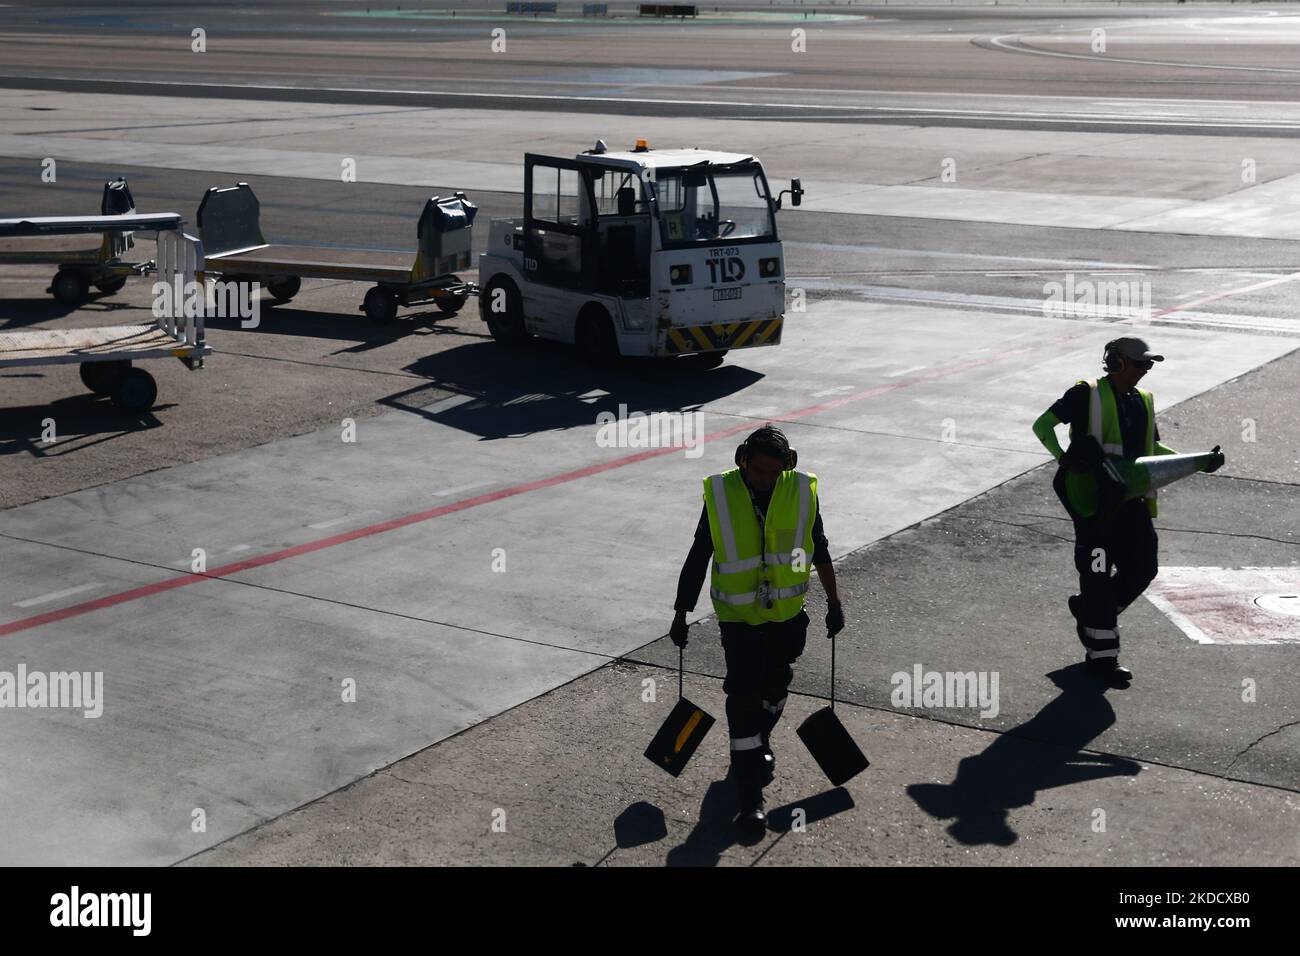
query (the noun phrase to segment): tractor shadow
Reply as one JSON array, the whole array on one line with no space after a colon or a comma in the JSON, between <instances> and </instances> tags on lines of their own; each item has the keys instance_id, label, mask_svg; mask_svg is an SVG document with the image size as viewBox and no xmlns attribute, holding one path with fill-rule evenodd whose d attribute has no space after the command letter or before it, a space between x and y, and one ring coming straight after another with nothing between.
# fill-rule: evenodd
<instances>
[{"instance_id":1,"label":"tractor shadow","mask_svg":"<svg viewBox=\"0 0 1300 956\"><path fill-rule=\"evenodd\" d=\"M404 369L429 381L386 397L381 403L490 440L501 439L570 428L594 426L603 412L614 417L688 411L743 391L764 377L729 357L721 367L707 371L689 360L651 360L625 359L610 368L592 368L567 345L534 340L526 348L508 351L490 342L467 344L421 358ZM428 405L431 389L442 393L440 401Z\"/></svg>"}]
</instances>

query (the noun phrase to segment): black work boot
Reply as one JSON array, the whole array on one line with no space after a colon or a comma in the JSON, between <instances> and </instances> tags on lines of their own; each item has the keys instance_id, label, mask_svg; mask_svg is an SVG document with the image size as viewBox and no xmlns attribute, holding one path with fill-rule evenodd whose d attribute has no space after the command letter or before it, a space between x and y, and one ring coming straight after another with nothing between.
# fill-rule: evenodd
<instances>
[{"instance_id":1,"label":"black work boot","mask_svg":"<svg viewBox=\"0 0 1300 956\"><path fill-rule=\"evenodd\" d=\"M1085 632L1084 625L1081 618L1081 595L1072 595L1067 599L1067 604L1070 612L1076 621L1076 633L1081 642L1084 642L1085 636Z\"/></svg>"},{"instance_id":2,"label":"black work boot","mask_svg":"<svg viewBox=\"0 0 1300 956\"><path fill-rule=\"evenodd\" d=\"M763 775L761 750L753 750L738 754L733 754L732 770L736 785L740 813L736 823L749 835L759 835L766 831L766 815L764 811L762 773Z\"/></svg>"},{"instance_id":3,"label":"black work boot","mask_svg":"<svg viewBox=\"0 0 1300 956\"><path fill-rule=\"evenodd\" d=\"M774 779L775 765L776 763L774 755L770 747L770 733L764 733L762 746L760 752L763 758L763 771L762 778L764 785L772 783Z\"/></svg>"},{"instance_id":4,"label":"black work boot","mask_svg":"<svg viewBox=\"0 0 1300 956\"><path fill-rule=\"evenodd\" d=\"M761 790L757 798L747 806L742 805L742 809L737 821L738 826L747 834L753 836L760 836L766 832L767 822Z\"/></svg>"},{"instance_id":5,"label":"black work boot","mask_svg":"<svg viewBox=\"0 0 1300 956\"><path fill-rule=\"evenodd\" d=\"M1088 673L1116 687L1127 687L1131 681L1133 676L1132 672L1119 664L1116 657L1091 658L1084 662Z\"/></svg>"}]
</instances>

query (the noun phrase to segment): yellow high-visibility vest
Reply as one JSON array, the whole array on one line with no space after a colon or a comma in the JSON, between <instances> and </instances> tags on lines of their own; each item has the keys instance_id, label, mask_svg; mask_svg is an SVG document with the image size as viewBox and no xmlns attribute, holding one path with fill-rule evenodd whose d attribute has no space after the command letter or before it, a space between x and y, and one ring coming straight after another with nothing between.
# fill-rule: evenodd
<instances>
[{"instance_id":1,"label":"yellow high-visibility vest","mask_svg":"<svg viewBox=\"0 0 1300 956\"><path fill-rule=\"evenodd\" d=\"M754 624L784 621L796 616L803 608L811 571L814 546L812 532L817 512L817 476L793 470L783 472L776 483L764 517L762 536L754 503L738 468L704 479L704 496L714 549L710 593L718 620Z\"/></svg>"},{"instance_id":2,"label":"yellow high-visibility vest","mask_svg":"<svg viewBox=\"0 0 1300 956\"><path fill-rule=\"evenodd\" d=\"M1107 456L1123 457L1124 452L1122 431L1120 425L1117 398L1108 378L1078 382L1089 386L1089 406L1087 431L1099 444ZM1092 473L1066 472L1066 492L1072 506L1084 517L1093 517L1099 507L1097 481ZM1154 434L1155 424L1154 401L1152 393L1139 388L1138 392L1144 402L1147 418L1142 455L1147 456L1154 455ZM1153 489L1144 496L1151 517L1157 516L1157 492Z\"/></svg>"}]
</instances>

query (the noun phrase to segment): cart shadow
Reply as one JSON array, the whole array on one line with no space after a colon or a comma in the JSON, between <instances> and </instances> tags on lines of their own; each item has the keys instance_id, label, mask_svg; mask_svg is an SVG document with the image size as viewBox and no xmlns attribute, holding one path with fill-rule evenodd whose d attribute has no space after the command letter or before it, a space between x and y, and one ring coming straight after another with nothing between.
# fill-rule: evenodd
<instances>
[{"instance_id":1,"label":"cart shadow","mask_svg":"<svg viewBox=\"0 0 1300 956\"><path fill-rule=\"evenodd\" d=\"M382 404L423 416L429 420L490 440L579 427L595 427L600 414L635 416L641 413L688 412L713 401L737 394L762 379L762 374L730 362L707 372L686 361L626 360L606 370L588 366L569 346L558 343L535 341L526 349L506 351L493 343L463 345L421 358L403 369L428 381L380 400ZM708 429L699 422L678 421L686 430L687 437L699 436ZM430 388L443 393L435 404L428 404ZM465 399L445 408L458 395Z\"/></svg>"},{"instance_id":2,"label":"cart shadow","mask_svg":"<svg viewBox=\"0 0 1300 956\"><path fill-rule=\"evenodd\" d=\"M919 807L935 819L952 820L947 832L962 844L1012 846L1019 838L1008 822L1010 809L1032 805L1039 791L1121 775L1135 775L1141 772L1141 764L1123 757L1081 752L1090 742L1115 723L1116 714L1105 696L1107 686L1089 675L1080 662L1047 675L1062 692L1025 723L997 736L983 752L961 759L952 784L912 784L906 790Z\"/></svg>"},{"instance_id":3,"label":"cart shadow","mask_svg":"<svg viewBox=\"0 0 1300 956\"><path fill-rule=\"evenodd\" d=\"M160 427L164 424L154 414L173 408L175 404L157 404L150 413L132 414L119 410L108 400L87 393L56 400L47 404L6 408L0 419L0 455L27 454L37 458L49 458L78 452L132 433ZM47 444L41 440L46 420L53 420L56 440Z\"/></svg>"},{"instance_id":4,"label":"cart shadow","mask_svg":"<svg viewBox=\"0 0 1300 956\"><path fill-rule=\"evenodd\" d=\"M326 312L282 306L271 306L264 302L260 306L258 326L246 329L239 317L207 317L204 322L208 329L255 334L264 333L354 343L331 354L357 353L380 347L409 336L434 334L441 335L451 334L487 338L486 330L479 336L440 324L456 318L434 309L405 313L391 323L379 325L359 314Z\"/></svg>"},{"instance_id":5,"label":"cart shadow","mask_svg":"<svg viewBox=\"0 0 1300 956\"><path fill-rule=\"evenodd\" d=\"M47 296L43 299L0 298L0 332L21 329L42 323L64 319L80 311L93 315L99 315L108 312L130 311L145 314L145 310L139 309L125 302L115 301L113 295L92 293L84 302L77 306L64 305ZM153 321L149 318L141 321Z\"/></svg>"}]
</instances>

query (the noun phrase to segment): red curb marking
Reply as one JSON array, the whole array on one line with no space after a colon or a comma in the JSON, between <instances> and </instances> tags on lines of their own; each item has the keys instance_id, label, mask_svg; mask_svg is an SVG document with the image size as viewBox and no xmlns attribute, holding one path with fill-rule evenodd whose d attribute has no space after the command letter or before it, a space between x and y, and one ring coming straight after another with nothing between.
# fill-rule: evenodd
<instances>
[{"instance_id":1,"label":"red curb marking","mask_svg":"<svg viewBox=\"0 0 1300 956\"><path fill-rule=\"evenodd\" d=\"M644 451L611 461L578 469L360 528L241 561L226 564L201 574L191 574L146 585L104 597L0 625L0 637L201 582L264 566L471 508L681 451L678 445ZM1032 351L1036 346L1000 352L997 357L969 362L810 406L768 420L790 421L896 390L917 382L931 380L998 361L1009 356ZM701 443L720 439L752 428L753 422L743 422L706 436Z\"/></svg>"}]
</instances>

